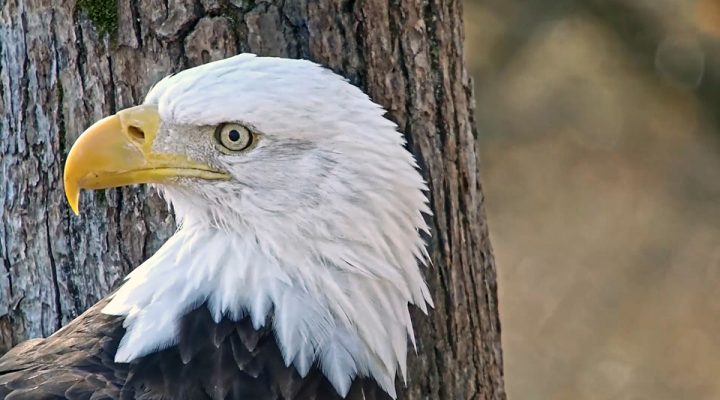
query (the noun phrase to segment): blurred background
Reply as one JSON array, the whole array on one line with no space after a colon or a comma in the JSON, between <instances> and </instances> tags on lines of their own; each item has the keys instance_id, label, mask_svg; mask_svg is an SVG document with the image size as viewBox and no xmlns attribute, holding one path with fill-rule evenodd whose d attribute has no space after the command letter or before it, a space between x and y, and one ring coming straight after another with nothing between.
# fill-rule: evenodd
<instances>
[{"instance_id":1,"label":"blurred background","mask_svg":"<svg viewBox=\"0 0 720 400\"><path fill-rule=\"evenodd\" d=\"M720 399L720 0L465 0L466 60L475 80L482 169L491 234L497 260L507 388L510 399Z\"/></svg>"}]
</instances>

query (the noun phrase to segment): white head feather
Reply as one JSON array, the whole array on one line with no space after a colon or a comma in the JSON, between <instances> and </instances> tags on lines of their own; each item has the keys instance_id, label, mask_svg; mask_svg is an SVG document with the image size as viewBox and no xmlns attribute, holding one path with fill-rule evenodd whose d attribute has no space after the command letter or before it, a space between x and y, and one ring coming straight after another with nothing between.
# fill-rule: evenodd
<instances>
[{"instance_id":1,"label":"white head feather","mask_svg":"<svg viewBox=\"0 0 720 400\"><path fill-rule=\"evenodd\" d=\"M153 148L158 151L176 151L229 172L233 178L228 181L183 180L159 188L174 207L181 228L156 254L131 273L103 312L126 317L126 331L115 360L123 363L175 344L178 318L192 308L206 301L217 322L224 316L236 319L249 316L257 328L270 322L287 365L293 364L302 376L317 363L338 392L345 396L355 376L371 376L390 394L395 397L394 380L398 370L404 379L408 338L415 342L407 304L415 304L424 311L432 301L417 264L427 258L419 231L428 231L422 213L430 213L424 193L427 189L396 125L383 117L384 110L340 76L309 61L259 57L245 54L180 72L159 82L146 97L145 104L157 104L162 123ZM219 152L213 144L213 126L228 122L241 123L259 133L258 145L246 152L230 155Z\"/></svg>"}]
</instances>

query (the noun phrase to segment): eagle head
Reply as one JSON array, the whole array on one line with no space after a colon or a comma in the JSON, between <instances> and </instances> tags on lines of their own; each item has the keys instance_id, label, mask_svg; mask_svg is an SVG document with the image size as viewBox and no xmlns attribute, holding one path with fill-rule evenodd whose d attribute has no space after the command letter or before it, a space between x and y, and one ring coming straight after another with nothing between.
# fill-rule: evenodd
<instances>
[{"instance_id":1,"label":"eagle head","mask_svg":"<svg viewBox=\"0 0 720 400\"><path fill-rule=\"evenodd\" d=\"M124 317L126 330L115 360L123 363L174 344L178 318L199 304L206 304L216 320L250 318L257 329L270 323L287 366L293 364L302 376L313 365L319 365L340 394L346 393L354 376L370 376L394 396L394 380L398 370L404 378L408 338L414 343L408 305L413 303L423 309L432 301L417 264L427 260L420 232L428 230L423 215L428 213L425 183L395 124L384 117L384 110L340 76L310 61L260 57L244 54L179 72L160 81L149 91L143 104L125 109L94 124L81 135L69 153L64 176L65 191L72 209L78 213L80 189L100 189L140 183L153 184L173 206L180 227L173 237L154 255L129 275L103 312Z\"/></svg>"}]
</instances>

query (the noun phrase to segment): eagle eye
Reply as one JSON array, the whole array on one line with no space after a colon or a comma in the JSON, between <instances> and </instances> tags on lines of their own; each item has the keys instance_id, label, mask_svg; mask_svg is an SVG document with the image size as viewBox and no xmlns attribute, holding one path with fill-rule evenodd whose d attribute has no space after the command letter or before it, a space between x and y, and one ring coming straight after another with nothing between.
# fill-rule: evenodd
<instances>
[{"instance_id":1,"label":"eagle eye","mask_svg":"<svg viewBox=\"0 0 720 400\"><path fill-rule=\"evenodd\" d=\"M255 135L249 129L242 125L234 123L226 123L218 126L215 133L215 137L221 151L233 153L245 150L252 146L255 140Z\"/></svg>"}]
</instances>

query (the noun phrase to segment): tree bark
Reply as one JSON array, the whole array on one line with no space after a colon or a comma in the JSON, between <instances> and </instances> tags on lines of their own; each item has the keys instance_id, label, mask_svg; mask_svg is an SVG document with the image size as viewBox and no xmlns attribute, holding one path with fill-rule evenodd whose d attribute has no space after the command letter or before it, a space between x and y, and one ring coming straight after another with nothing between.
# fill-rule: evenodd
<instances>
[{"instance_id":1,"label":"tree bark","mask_svg":"<svg viewBox=\"0 0 720 400\"><path fill-rule=\"evenodd\" d=\"M72 143L89 124L122 108L141 103L149 87L169 73L241 52L316 60L348 78L384 106L406 135L431 189L433 237L429 239L433 265L426 273L436 306L429 316L413 312L418 342L417 356L410 355L410 379L401 399L504 399L495 267L488 236L478 166L471 83L463 63L461 0L134 0L130 1L96 0L0 0L0 354L24 339L49 335L103 297L124 275L152 254L174 232L173 216L162 200L142 187L83 193L84 215L75 218L65 201L62 186L62 165Z\"/></svg>"}]
</instances>

